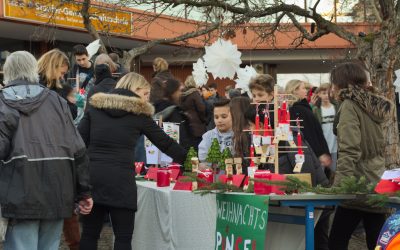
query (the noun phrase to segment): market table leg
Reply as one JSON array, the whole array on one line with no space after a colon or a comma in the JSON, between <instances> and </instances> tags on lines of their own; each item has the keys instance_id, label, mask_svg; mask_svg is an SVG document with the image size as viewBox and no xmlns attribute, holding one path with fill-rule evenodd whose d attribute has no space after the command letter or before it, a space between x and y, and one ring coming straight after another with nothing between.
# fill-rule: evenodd
<instances>
[{"instance_id":1,"label":"market table leg","mask_svg":"<svg viewBox=\"0 0 400 250\"><path fill-rule=\"evenodd\" d=\"M314 206L312 205L306 205L305 210L305 227L306 243L306 250L314 250Z\"/></svg>"}]
</instances>

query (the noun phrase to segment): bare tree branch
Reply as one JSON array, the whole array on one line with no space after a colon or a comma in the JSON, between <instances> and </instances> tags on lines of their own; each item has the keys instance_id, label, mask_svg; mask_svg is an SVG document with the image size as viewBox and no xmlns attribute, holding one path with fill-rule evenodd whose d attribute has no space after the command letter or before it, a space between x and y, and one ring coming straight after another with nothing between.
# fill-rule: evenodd
<instances>
[{"instance_id":1,"label":"bare tree branch","mask_svg":"<svg viewBox=\"0 0 400 250\"><path fill-rule=\"evenodd\" d=\"M378 23L381 23L382 22L382 18L380 13L376 5L376 4L375 0L368 0L370 4L372 7L372 11L377 20Z\"/></svg>"},{"instance_id":2,"label":"bare tree branch","mask_svg":"<svg viewBox=\"0 0 400 250\"><path fill-rule=\"evenodd\" d=\"M318 29L318 30L315 34L311 34L296 20L295 16L291 13L286 13L286 15L290 18L293 23L293 24L301 33L304 38L310 41L314 41L319 38L329 33L329 31L325 29L321 28L318 27L318 25L317 24Z\"/></svg>"},{"instance_id":3,"label":"bare tree branch","mask_svg":"<svg viewBox=\"0 0 400 250\"><path fill-rule=\"evenodd\" d=\"M393 1L389 0L379 0L380 8L382 14L382 18L383 20L387 20L390 16L390 12L392 12L392 7L394 7L393 5Z\"/></svg>"},{"instance_id":4,"label":"bare tree branch","mask_svg":"<svg viewBox=\"0 0 400 250\"><path fill-rule=\"evenodd\" d=\"M89 33L94 39L95 40L100 39L101 43L100 41L101 46L99 50L102 53L107 53L106 47L105 47L103 42L98 32L94 26L93 25L90 19L90 15L89 11L90 5L91 5L90 0L84 0L83 3L82 7L80 11L80 12L82 16L85 28L86 28Z\"/></svg>"},{"instance_id":5,"label":"bare tree branch","mask_svg":"<svg viewBox=\"0 0 400 250\"><path fill-rule=\"evenodd\" d=\"M173 38L163 39L153 40L146 43L145 45L132 49L127 53L129 53L129 57L127 61L130 64L132 60L138 56L143 54L155 46L161 44L168 44L193 38L201 36L209 33L218 28L218 27L222 24L218 22L213 24L205 29L199 30L189 33L184 34Z\"/></svg>"},{"instance_id":6,"label":"bare tree branch","mask_svg":"<svg viewBox=\"0 0 400 250\"><path fill-rule=\"evenodd\" d=\"M217 0L213 1L207 0L203 1L189 0L158 0L159 2L166 3L173 3L177 5L184 4L196 7L217 7L222 8L230 13L243 15L249 18L258 18L272 15L283 12L289 12L295 15L306 17L314 20L319 28L324 29L344 39L349 41L354 44L357 44L358 37L343 28L335 23L332 22L325 19L319 14L314 11L311 13L303 8L296 5L290 5L283 3L263 8L261 7L253 10L247 10L246 8L233 6L225 1ZM380 0L385 1L387 0Z\"/></svg>"}]
</instances>

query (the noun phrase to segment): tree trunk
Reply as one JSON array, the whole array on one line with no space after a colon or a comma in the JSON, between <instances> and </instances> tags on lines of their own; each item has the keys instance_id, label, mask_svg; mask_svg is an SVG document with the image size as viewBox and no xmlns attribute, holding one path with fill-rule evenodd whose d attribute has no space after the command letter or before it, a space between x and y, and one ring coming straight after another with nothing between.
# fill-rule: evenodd
<instances>
[{"instance_id":1,"label":"tree trunk","mask_svg":"<svg viewBox=\"0 0 400 250\"><path fill-rule=\"evenodd\" d=\"M391 45L390 33L388 29L383 29L374 36L370 33L370 37L366 37L361 43L357 45L358 49L358 56L365 64L370 73L371 81L374 87L375 87L379 90L380 94L392 101L394 104L396 103L393 82L393 78L394 66L397 60L397 56L400 52L395 47ZM399 155L399 136L395 104L394 106L394 111L390 119L383 124L384 134L386 144L385 153L385 165L386 169L392 169L398 167L400 162Z\"/></svg>"}]
</instances>

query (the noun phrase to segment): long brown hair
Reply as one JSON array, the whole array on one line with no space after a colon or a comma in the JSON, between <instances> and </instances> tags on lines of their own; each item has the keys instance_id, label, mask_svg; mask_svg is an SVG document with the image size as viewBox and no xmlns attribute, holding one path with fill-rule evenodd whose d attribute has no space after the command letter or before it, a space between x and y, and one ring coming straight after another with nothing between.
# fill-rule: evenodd
<instances>
[{"instance_id":1,"label":"long brown hair","mask_svg":"<svg viewBox=\"0 0 400 250\"><path fill-rule=\"evenodd\" d=\"M249 122L245 119L244 114L246 110L250 107L250 99L246 97L236 97L231 100L230 105L230 110L232 117L232 129L234 133L233 138L234 149L236 157L243 157L244 149L246 149L250 146L246 132L243 132L243 129L249 128Z\"/></svg>"},{"instance_id":2,"label":"long brown hair","mask_svg":"<svg viewBox=\"0 0 400 250\"><path fill-rule=\"evenodd\" d=\"M348 85L357 86L363 88L367 87L368 81L369 83L369 78L367 70L361 65L357 63L351 62L346 62L348 63L343 63L339 65L330 72L330 78L331 84L335 85L338 90L350 87Z\"/></svg>"}]
</instances>

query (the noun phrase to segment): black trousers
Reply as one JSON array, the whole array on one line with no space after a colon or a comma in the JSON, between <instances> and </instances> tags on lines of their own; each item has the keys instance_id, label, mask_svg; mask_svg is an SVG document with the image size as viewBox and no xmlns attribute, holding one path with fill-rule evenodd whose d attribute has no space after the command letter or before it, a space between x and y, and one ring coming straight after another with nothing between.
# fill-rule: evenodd
<instances>
[{"instance_id":1,"label":"black trousers","mask_svg":"<svg viewBox=\"0 0 400 250\"><path fill-rule=\"evenodd\" d=\"M95 204L90 214L82 216L82 234L80 244L80 250L97 250L97 242L100 236L103 225L105 215L110 215L111 219L112 226L115 237L114 248L116 250L131 250L131 241L134 229L135 213L133 209L120 208L98 205Z\"/></svg>"},{"instance_id":2,"label":"black trousers","mask_svg":"<svg viewBox=\"0 0 400 250\"><path fill-rule=\"evenodd\" d=\"M379 236L380 231L385 222L386 218L386 214L364 212L359 210L351 209L344 208L339 206L336 211L331 230L329 238L329 250L347 250L350 238L352 234L360 222L363 221L364 226L366 234L367 246L369 250L374 250L376 246L377 240Z\"/></svg>"}]
</instances>

